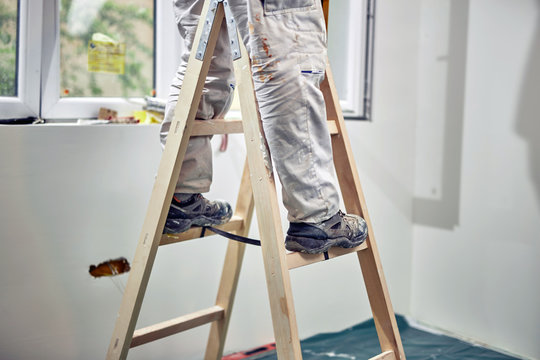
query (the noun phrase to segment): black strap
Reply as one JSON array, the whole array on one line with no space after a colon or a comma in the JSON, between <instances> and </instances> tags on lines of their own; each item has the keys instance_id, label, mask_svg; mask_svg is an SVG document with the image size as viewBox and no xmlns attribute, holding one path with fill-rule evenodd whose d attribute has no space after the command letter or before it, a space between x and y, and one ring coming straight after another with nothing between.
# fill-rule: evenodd
<instances>
[{"instance_id":1,"label":"black strap","mask_svg":"<svg viewBox=\"0 0 540 360\"><path fill-rule=\"evenodd\" d=\"M210 226L205 226L207 227L203 227L203 231L200 236L204 236L204 229L207 229L213 232L229 239L253 245L260 246L261 244L260 240L257 240L246 237L241 236L227 232L224 231Z\"/></svg>"},{"instance_id":2,"label":"black strap","mask_svg":"<svg viewBox=\"0 0 540 360\"><path fill-rule=\"evenodd\" d=\"M201 236L202 237L204 237L206 230L207 229L217 234L227 238L233 240L248 244L259 246L261 246L261 241L259 240L253 239L246 237L241 236L234 234L218 229L211 226L204 226L206 227L202 227ZM328 252L324 252L324 260L329 260L329 256Z\"/></svg>"}]
</instances>

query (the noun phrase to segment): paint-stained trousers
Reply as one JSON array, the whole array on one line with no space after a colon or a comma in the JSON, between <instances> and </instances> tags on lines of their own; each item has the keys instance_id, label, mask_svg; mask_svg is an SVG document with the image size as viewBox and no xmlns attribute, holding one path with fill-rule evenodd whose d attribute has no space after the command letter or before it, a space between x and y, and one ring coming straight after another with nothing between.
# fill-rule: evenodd
<instances>
[{"instance_id":1,"label":"paint-stained trousers","mask_svg":"<svg viewBox=\"0 0 540 360\"><path fill-rule=\"evenodd\" d=\"M333 165L331 142L326 122L325 103L319 86L324 77L327 56L326 49L326 33L320 0L228 0L242 39L251 57L254 86L264 129L273 162L282 185L284 204L291 222L320 222L334 215L340 209ZM230 105L235 84L228 37L224 23L214 54L196 118L202 120L223 117ZM193 42L204 0L174 0L175 19L185 46L177 73L172 83L161 134L164 142L174 115L174 110L186 69L191 47L198 47ZM212 179L212 152L209 137L191 137L175 192L191 193L208 192Z\"/></svg>"}]
</instances>

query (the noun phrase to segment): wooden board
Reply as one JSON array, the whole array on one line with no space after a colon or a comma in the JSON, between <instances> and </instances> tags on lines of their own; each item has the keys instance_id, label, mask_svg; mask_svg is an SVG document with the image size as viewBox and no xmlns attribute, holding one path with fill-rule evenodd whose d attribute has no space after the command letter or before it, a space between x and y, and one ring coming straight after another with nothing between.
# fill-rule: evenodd
<instances>
[{"instance_id":1,"label":"wooden board","mask_svg":"<svg viewBox=\"0 0 540 360\"><path fill-rule=\"evenodd\" d=\"M224 317L219 321L212 323L206 349L205 360L218 360L222 358L226 336L231 315L235 296L246 244L231 240L229 240L227 251L225 258L221 279L216 301L216 305L222 307L225 311ZM250 182L248 165L246 160L239 190L235 212L235 216L243 219L242 226L234 232L242 237L248 235L254 208L254 200Z\"/></svg>"},{"instance_id":2,"label":"wooden board","mask_svg":"<svg viewBox=\"0 0 540 360\"><path fill-rule=\"evenodd\" d=\"M387 351L369 359L370 360L397 360L395 357L394 352L392 351Z\"/></svg>"},{"instance_id":3,"label":"wooden board","mask_svg":"<svg viewBox=\"0 0 540 360\"><path fill-rule=\"evenodd\" d=\"M195 120L191 136L213 135L218 134L224 134L243 133L243 127L241 119L215 119L213 120ZM327 122L330 134L333 135L338 133L337 129L336 120L329 120Z\"/></svg>"},{"instance_id":4,"label":"wooden board","mask_svg":"<svg viewBox=\"0 0 540 360\"><path fill-rule=\"evenodd\" d=\"M174 234L163 234L160 242L160 246L167 245L190 240L201 238L202 231L202 227L193 227L182 233ZM222 225L214 226L218 229L225 231L232 232L236 232L244 228L244 219L234 214L230 221ZM204 237L215 235L215 233L210 230L206 230L204 233Z\"/></svg>"},{"instance_id":5,"label":"wooden board","mask_svg":"<svg viewBox=\"0 0 540 360\"><path fill-rule=\"evenodd\" d=\"M291 252L287 254L288 269L293 269L301 267L326 260L323 254L306 254L298 252ZM367 249L367 245L364 243L359 246L354 248L349 249L341 248L331 248L328 252L328 260L344 255Z\"/></svg>"},{"instance_id":6,"label":"wooden board","mask_svg":"<svg viewBox=\"0 0 540 360\"><path fill-rule=\"evenodd\" d=\"M130 347L134 347L148 343L184 331L215 321L222 319L224 316L224 309L218 306L213 306L213 307L195 312L191 314L186 315L143 328L135 331L131 343Z\"/></svg>"},{"instance_id":7,"label":"wooden board","mask_svg":"<svg viewBox=\"0 0 540 360\"><path fill-rule=\"evenodd\" d=\"M369 216L366 203L360 183L355 161L346 129L343 115L340 106L330 66L328 65L326 71L326 77L321 86L325 100L328 118L337 119L336 123L339 135L332 137L335 169L339 169L337 175L347 212L360 215L365 219L368 226L368 236L365 243L367 250L357 252L363 275L382 351L391 351L399 356L399 360L404 360L405 356L394 313L387 287L374 236L373 228Z\"/></svg>"},{"instance_id":8,"label":"wooden board","mask_svg":"<svg viewBox=\"0 0 540 360\"><path fill-rule=\"evenodd\" d=\"M263 133L258 112L249 60L245 46L241 44L242 57L234 62L241 107L252 187L253 191L261 240L261 246L269 296L277 354L279 359L298 359L302 358L290 281L283 243L284 238L282 230L278 201L273 174L265 165L265 160L262 150L269 152L261 134Z\"/></svg>"},{"instance_id":9,"label":"wooden board","mask_svg":"<svg viewBox=\"0 0 540 360\"><path fill-rule=\"evenodd\" d=\"M188 65L171 126L154 185L132 266L107 354L107 359L126 359L150 275L162 234L166 218L180 170L190 137L195 117L210 64L211 56L206 57L202 62L194 59L195 52L193 52ZM221 5L217 10L216 19L212 27L206 50L213 53L223 18L223 9ZM203 26L199 26L195 38L195 43L199 42ZM204 15L210 7L207 1L203 9ZM200 24L204 23L205 16L201 16Z\"/></svg>"}]
</instances>

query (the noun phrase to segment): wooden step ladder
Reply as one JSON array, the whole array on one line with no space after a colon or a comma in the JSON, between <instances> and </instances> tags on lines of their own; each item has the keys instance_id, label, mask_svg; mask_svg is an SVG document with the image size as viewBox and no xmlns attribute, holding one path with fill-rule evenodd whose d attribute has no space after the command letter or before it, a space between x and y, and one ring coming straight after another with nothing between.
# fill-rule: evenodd
<instances>
[{"instance_id":1,"label":"wooden step ladder","mask_svg":"<svg viewBox=\"0 0 540 360\"><path fill-rule=\"evenodd\" d=\"M247 156L234 215L230 222L218 228L247 237L254 207L256 208L278 359L302 359L289 274L288 270L356 251L360 263L381 347L383 353L371 359L405 359L404 353L365 203L330 68L326 68L326 78L321 87L325 98L334 155L334 162L347 212L360 215L367 221L369 231L367 240L361 246L351 249L333 248L325 254L311 255L296 253L286 253L273 172L268 169L261 149L266 147L255 97L249 57L243 44L238 39L236 27L226 0L206 0L193 44L200 44L196 51L192 51L156 179L107 355L107 359L125 359L130 348L211 322L211 328L204 359L221 359L245 248L245 243L229 240L216 303L213 307L134 331L158 247L164 245L201 237L201 228L194 228L174 236L161 235L190 136L235 133L244 133L247 150ZM234 66L241 106L242 120L220 120L196 121L195 117L221 25L225 17L227 22L234 62ZM213 235L212 231L206 231L203 236Z\"/></svg>"}]
</instances>

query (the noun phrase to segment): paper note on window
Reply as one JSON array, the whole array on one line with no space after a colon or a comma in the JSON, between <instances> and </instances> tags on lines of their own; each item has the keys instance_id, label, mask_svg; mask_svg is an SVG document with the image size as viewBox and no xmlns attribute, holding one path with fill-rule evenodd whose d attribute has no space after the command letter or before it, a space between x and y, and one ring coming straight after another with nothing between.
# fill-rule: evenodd
<instances>
[{"instance_id":1,"label":"paper note on window","mask_svg":"<svg viewBox=\"0 0 540 360\"><path fill-rule=\"evenodd\" d=\"M92 37L88 44L88 72L95 72L115 74L124 74L125 62L125 43L118 42L103 34L96 33Z\"/></svg>"}]
</instances>

